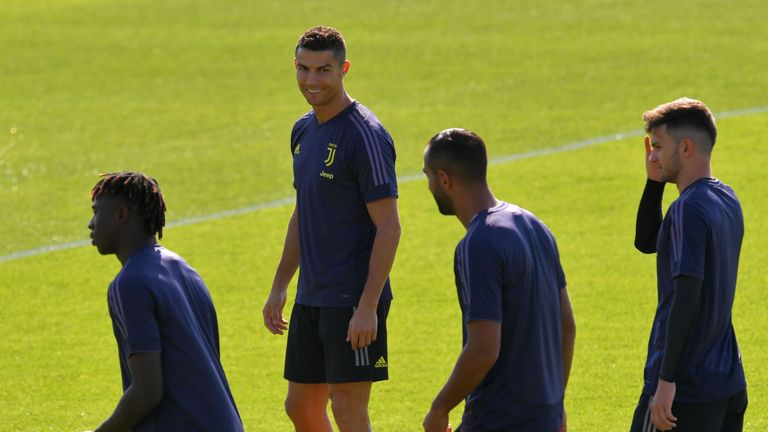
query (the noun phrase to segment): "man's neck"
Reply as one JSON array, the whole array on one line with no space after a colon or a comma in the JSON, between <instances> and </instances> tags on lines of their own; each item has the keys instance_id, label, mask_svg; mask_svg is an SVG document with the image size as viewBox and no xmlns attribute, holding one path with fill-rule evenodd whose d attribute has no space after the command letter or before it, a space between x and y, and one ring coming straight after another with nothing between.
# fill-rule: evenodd
<instances>
[{"instance_id":1,"label":"man's neck","mask_svg":"<svg viewBox=\"0 0 768 432\"><path fill-rule=\"evenodd\" d=\"M499 202L495 197L487 185L481 185L466 189L461 195L465 198L457 206L456 211L456 215L466 229L468 228L474 216L483 211L496 206Z\"/></svg>"},{"instance_id":2,"label":"man's neck","mask_svg":"<svg viewBox=\"0 0 768 432\"><path fill-rule=\"evenodd\" d=\"M681 172L676 183L679 193L681 193L689 186L693 183L702 178L712 178L711 170L711 166L709 162L705 162L691 167L685 173Z\"/></svg>"},{"instance_id":3,"label":"man's neck","mask_svg":"<svg viewBox=\"0 0 768 432\"><path fill-rule=\"evenodd\" d=\"M148 246L152 246L156 244L156 240L154 236L150 236L152 237L142 238L139 241L129 242L121 248L116 254L118 259L121 263L122 266L124 266L130 257L139 249Z\"/></svg>"},{"instance_id":4,"label":"man's neck","mask_svg":"<svg viewBox=\"0 0 768 432\"><path fill-rule=\"evenodd\" d=\"M339 90L339 95L327 104L319 106L313 106L313 110L317 119L318 123L322 124L333 118L350 105L353 101L343 88Z\"/></svg>"}]
</instances>

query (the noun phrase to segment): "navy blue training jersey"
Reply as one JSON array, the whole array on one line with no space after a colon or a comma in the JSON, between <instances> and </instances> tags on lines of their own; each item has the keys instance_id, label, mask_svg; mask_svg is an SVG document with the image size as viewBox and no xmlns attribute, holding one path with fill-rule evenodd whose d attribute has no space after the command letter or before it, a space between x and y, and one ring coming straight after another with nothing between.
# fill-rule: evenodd
<instances>
[{"instance_id":1,"label":"navy blue training jersey","mask_svg":"<svg viewBox=\"0 0 768 432\"><path fill-rule=\"evenodd\" d=\"M541 432L556 431L560 425L564 393L560 294L566 283L554 237L545 225L529 211L503 201L497 206L477 214L470 223L466 234L456 247L454 268L459 301L462 310L464 339L466 344L466 323L475 320L500 320L502 327L500 356L482 383L467 396L461 430L501 430L505 431L534 430ZM514 426L524 420L531 405L554 407L547 411L549 418L539 419L537 425L522 430Z\"/></svg>"},{"instance_id":2,"label":"navy blue training jersey","mask_svg":"<svg viewBox=\"0 0 768 432\"><path fill-rule=\"evenodd\" d=\"M109 309L118 346L124 390L131 385L132 379L127 362L132 354L146 352L161 352L164 396L158 406L132 429L136 432L151 431L213 430L231 432L244 430L220 361L217 319L213 303L206 286L196 271L177 255L159 245L142 247L130 257L109 287L108 296Z\"/></svg>"},{"instance_id":3,"label":"navy blue training jersey","mask_svg":"<svg viewBox=\"0 0 768 432\"><path fill-rule=\"evenodd\" d=\"M676 385L676 402L707 402L724 399L737 393L746 387L743 368L733 326L731 313L735 293L739 256L744 230L743 216L740 204L733 190L718 180L705 178L698 180L686 188L670 207L660 227L657 244L658 304L650 338L645 373L644 394L655 394L665 343L667 320L671 304L674 278L683 275L703 280L700 307L679 363Z\"/></svg>"},{"instance_id":4,"label":"navy blue training jersey","mask_svg":"<svg viewBox=\"0 0 768 432\"><path fill-rule=\"evenodd\" d=\"M395 149L391 137L372 112L357 102L353 103L327 122L319 124L313 111L300 118L294 126L291 138L294 180L298 217L300 252L300 270L296 302L307 306L330 307L349 307L357 305L368 275L369 262L376 229L368 214L366 203L388 197L398 197L395 173ZM392 296L388 278L379 301L390 301Z\"/></svg>"}]
</instances>

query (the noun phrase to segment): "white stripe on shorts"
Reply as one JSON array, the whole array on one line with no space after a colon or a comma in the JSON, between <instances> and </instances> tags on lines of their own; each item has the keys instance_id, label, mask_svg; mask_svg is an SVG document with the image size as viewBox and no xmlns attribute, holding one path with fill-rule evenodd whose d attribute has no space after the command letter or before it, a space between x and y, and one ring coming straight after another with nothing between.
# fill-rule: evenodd
<instances>
[{"instance_id":1,"label":"white stripe on shorts","mask_svg":"<svg viewBox=\"0 0 768 432\"><path fill-rule=\"evenodd\" d=\"M642 430L644 431L642 432L655 432L655 429L653 424L650 420L650 405L652 401L653 397L650 397L648 401L647 407Z\"/></svg>"},{"instance_id":2,"label":"white stripe on shorts","mask_svg":"<svg viewBox=\"0 0 768 432\"><path fill-rule=\"evenodd\" d=\"M360 366L370 366L370 363L368 347L367 346L354 351L355 355L355 366L359 367ZM353 315L357 308L353 306Z\"/></svg>"}]
</instances>

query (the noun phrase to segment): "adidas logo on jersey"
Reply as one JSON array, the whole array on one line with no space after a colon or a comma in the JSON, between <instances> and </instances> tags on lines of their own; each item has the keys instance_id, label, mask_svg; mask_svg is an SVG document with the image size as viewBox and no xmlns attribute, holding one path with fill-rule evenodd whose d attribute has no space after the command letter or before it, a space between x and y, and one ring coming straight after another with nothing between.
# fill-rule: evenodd
<instances>
[{"instance_id":1,"label":"adidas logo on jersey","mask_svg":"<svg viewBox=\"0 0 768 432\"><path fill-rule=\"evenodd\" d=\"M374 366L376 368L387 368L388 366L387 362L386 361L382 355L376 362Z\"/></svg>"}]
</instances>

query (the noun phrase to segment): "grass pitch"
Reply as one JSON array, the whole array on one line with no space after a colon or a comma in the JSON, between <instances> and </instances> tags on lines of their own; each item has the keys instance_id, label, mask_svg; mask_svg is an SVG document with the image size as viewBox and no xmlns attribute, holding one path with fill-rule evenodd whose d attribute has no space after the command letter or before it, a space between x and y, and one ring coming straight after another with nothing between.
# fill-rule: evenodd
<instances>
[{"instance_id":1,"label":"grass pitch","mask_svg":"<svg viewBox=\"0 0 768 432\"><path fill-rule=\"evenodd\" d=\"M159 178L168 201L172 222L292 196L288 138L292 122L308 109L295 84L291 63L295 39L308 27L321 23L339 27L347 39L352 68L345 83L352 96L371 108L394 135L398 154L398 175L404 179L420 171L422 146L434 132L453 125L474 129L487 141L491 158L552 147L639 128L641 111L683 95L700 98L718 113L766 106L768 30L760 20L768 11L764 2L669 1L659 5L624 1L539 1L467 3L386 1L370 5L228 1L223 3L79 1L0 2L0 256L87 238L88 194L98 172L125 169L143 170ZM566 402L571 430L627 430L642 383L642 365L655 303L655 263L632 249L634 214L644 181L642 139L609 141L592 147L492 165L489 178L496 196L531 209L549 225L558 239L578 323L576 357ZM121 393L118 365L106 304L106 286L119 268L115 257L100 257L91 247L80 248L0 262L0 429L9 431L90 430L111 412ZM281 407L286 385L281 376L285 338L270 336L261 324L261 309L278 259L290 206L276 207L167 230L164 244L186 258L207 280L219 312L223 362L247 431L290 431ZM456 219L439 216L423 179L401 183L402 241L392 276L395 299L390 316L390 381L375 385L370 411L377 431L418 430L432 398L448 376L460 348L460 324L452 272L453 248L463 233ZM735 188L744 206L746 229L734 318L749 383L750 400L745 431L768 430L766 327L762 298L768 234L761 217L768 211L768 184L763 173L768 157L762 147L768 136L765 111L721 119L713 173ZM678 194L668 186L667 202ZM461 408L450 417L458 425Z\"/></svg>"}]
</instances>

